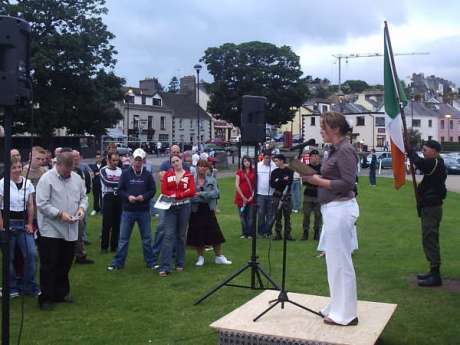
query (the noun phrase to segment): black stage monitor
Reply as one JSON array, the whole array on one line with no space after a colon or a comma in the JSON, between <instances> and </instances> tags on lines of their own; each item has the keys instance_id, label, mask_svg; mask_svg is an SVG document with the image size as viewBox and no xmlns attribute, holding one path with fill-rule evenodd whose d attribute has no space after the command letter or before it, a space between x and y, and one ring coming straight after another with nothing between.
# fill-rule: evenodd
<instances>
[{"instance_id":1,"label":"black stage monitor","mask_svg":"<svg viewBox=\"0 0 460 345\"><path fill-rule=\"evenodd\" d=\"M266 130L265 113L267 98L260 96L256 96L244 95L242 98L242 103L241 124L240 128L241 134L241 143L246 144L256 144L265 142L266 136Z\"/></svg>"}]
</instances>

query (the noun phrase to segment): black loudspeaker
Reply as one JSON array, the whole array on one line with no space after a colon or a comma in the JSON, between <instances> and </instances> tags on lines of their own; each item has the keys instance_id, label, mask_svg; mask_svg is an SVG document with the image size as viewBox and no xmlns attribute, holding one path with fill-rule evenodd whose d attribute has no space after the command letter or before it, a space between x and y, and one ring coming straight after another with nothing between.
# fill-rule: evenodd
<instances>
[{"instance_id":1,"label":"black loudspeaker","mask_svg":"<svg viewBox=\"0 0 460 345\"><path fill-rule=\"evenodd\" d=\"M31 100L30 61L30 37L31 29L29 23L21 19L8 16L0 16L0 106L12 106L24 103Z\"/></svg>"},{"instance_id":2,"label":"black loudspeaker","mask_svg":"<svg viewBox=\"0 0 460 345\"><path fill-rule=\"evenodd\" d=\"M267 101L266 97L245 95L242 98L242 107L240 131L241 131L241 143L246 144L256 144L265 142L266 137L266 133L265 110Z\"/></svg>"}]
</instances>

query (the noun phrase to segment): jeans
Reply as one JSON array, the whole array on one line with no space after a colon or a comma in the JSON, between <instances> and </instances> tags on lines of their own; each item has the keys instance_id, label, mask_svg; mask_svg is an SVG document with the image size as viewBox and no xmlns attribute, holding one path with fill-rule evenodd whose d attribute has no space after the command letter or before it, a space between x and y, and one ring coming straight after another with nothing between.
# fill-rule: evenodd
<instances>
[{"instance_id":1,"label":"jeans","mask_svg":"<svg viewBox=\"0 0 460 345\"><path fill-rule=\"evenodd\" d=\"M374 185L375 187L376 183L376 169L374 169L370 168L369 171L369 177L370 185Z\"/></svg>"},{"instance_id":2,"label":"jeans","mask_svg":"<svg viewBox=\"0 0 460 345\"><path fill-rule=\"evenodd\" d=\"M176 267L183 268L185 264L185 251L186 235L188 227L191 210L191 206L189 203L177 206L173 206L168 210L164 210L164 234L163 243L161 249L161 258L160 271L165 272L171 272L171 264L174 245L176 246Z\"/></svg>"},{"instance_id":3,"label":"jeans","mask_svg":"<svg viewBox=\"0 0 460 345\"><path fill-rule=\"evenodd\" d=\"M272 200L272 195L261 195L257 194L257 202L258 224L258 234L263 235L271 235L272 231L271 232L271 227L269 228L270 223L272 220L273 209Z\"/></svg>"},{"instance_id":4,"label":"jeans","mask_svg":"<svg viewBox=\"0 0 460 345\"><path fill-rule=\"evenodd\" d=\"M161 250L165 232L164 229L165 210L157 210L158 214L159 214L156 232L154 238L152 250L155 263L157 262L159 254Z\"/></svg>"},{"instance_id":5,"label":"jeans","mask_svg":"<svg viewBox=\"0 0 460 345\"><path fill-rule=\"evenodd\" d=\"M110 242L110 251L117 251L120 230L120 226L122 209L122 204L121 197L117 196L112 193L106 193L103 198L103 205L102 209L103 213L102 222L101 250L108 250Z\"/></svg>"},{"instance_id":6,"label":"jeans","mask_svg":"<svg viewBox=\"0 0 460 345\"><path fill-rule=\"evenodd\" d=\"M23 226L24 222L21 220L22 226L21 228L11 232L10 243L10 288L11 292L20 292L27 295L35 295L39 290L35 280L36 266L36 248L33 234L28 233L25 231ZM19 247L24 261L24 270L22 279L22 283L18 282L16 275L14 260L14 256L16 245ZM11 220L11 226L14 230L15 227L15 221Z\"/></svg>"},{"instance_id":7,"label":"jeans","mask_svg":"<svg viewBox=\"0 0 460 345\"><path fill-rule=\"evenodd\" d=\"M242 212L238 207L238 210L240 218L242 230L242 235L245 236L252 236L253 234L253 228L252 230L253 222L253 218L255 209L255 205L247 204L244 208Z\"/></svg>"},{"instance_id":8,"label":"jeans","mask_svg":"<svg viewBox=\"0 0 460 345\"><path fill-rule=\"evenodd\" d=\"M139 227L143 248L144 261L145 261L148 267L153 267L154 263L152 247L151 226L151 219L149 210L144 211L137 211L133 212L127 211L123 211L121 217L120 233L117 252L112 261L112 265L119 268L123 267L128 253L129 240L134 226L134 223L137 222Z\"/></svg>"},{"instance_id":9,"label":"jeans","mask_svg":"<svg viewBox=\"0 0 460 345\"><path fill-rule=\"evenodd\" d=\"M299 211L300 210L301 202L301 184L300 179L294 179L291 186L292 205L292 209L295 210Z\"/></svg>"}]
</instances>

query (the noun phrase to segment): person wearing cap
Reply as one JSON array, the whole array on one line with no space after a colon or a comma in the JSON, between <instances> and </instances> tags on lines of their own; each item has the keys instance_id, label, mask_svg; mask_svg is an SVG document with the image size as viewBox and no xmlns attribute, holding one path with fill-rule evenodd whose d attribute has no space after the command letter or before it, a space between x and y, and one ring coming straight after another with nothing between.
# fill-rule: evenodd
<instances>
[{"instance_id":1,"label":"person wearing cap","mask_svg":"<svg viewBox=\"0 0 460 345\"><path fill-rule=\"evenodd\" d=\"M272 171L276 169L276 166L271 158L271 151L266 149L263 153L263 160L257 164L257 187L256 191L257 195L256 199L257 207L257 213L258 217L257 221L258 227L258 235L267 238L272 235L271 223L273 211L272 199L273 193L273 189L270 185L270 178Z\"/></svg>"},{"instance_id":2,"label":"person wearing cap","mask_svg":"<svg viewBox=\"0 0 460 345\"><path fill-rule=\"evenodd\" d=\"M144 259L148 268L154 269L155 266L152 247L150 201L155 194L156 190L155 182L153 176L145 169L143 165L146 154L143 149L139 148L133 152L133 161L131 167L125 170L121 175L118 187L118 193L121 197L122 201L122 210L120 232L117 251L111 263L107 268L108 272L123 269L128 252L129 241L135 222L138 224L142 241Z\"/></svg>"},{"instance_id":3,"label":"person wearing cap","mask_svg":"<svg viewBox=\"0 0 460 345\"><path fill-rule=\"evenodd\" d=\"M274 188L273 199L273 210L275 213L275 230L276 234L274 240L281 240L282 236L281 232L282 228L282 220L284 217L284 227L286 239L291 241L294 240L291 235L291 221L290 219L292 210L291 197L291 189L293 178L293 171L286 166L286 157L282 154L278 154L274 156L274 162L277 167L271 174L270 179L270 187Z\"/></svg>"},{"instance_id":4,"label":"person wearing cap","mask_svg":"<svg viewBox=\"0 0 460 345\"><path fill-rule=\"evenodd\" d=\"M321 228L322 224L321 205L318 200L318 186L309 183L305 181L303 183L305 187L304 191L303 212L304 215L303 220L303 234L301 240L308 240L308 237L310 225L310 218L312 212L314 215L314 240L319 240L320 236ZM313 169L319 174L321 170L321 158L318 150L314 149L309 152L309 166Z\"/></svg>"},{"instance_id":5,"label":"person wearing cap","mask_svg":"<svg viewBox=\"0 0 460 345\"><path fill-rule=\"evenodd\" d=\"M418 285L423 287L442 286L442 280L440 270L441 262L439 240L439 228L442 218L442 205L447 192L445 184L447 176L446 170L443 159L440 157L441 145L436 140L428 140L422 147L423 158L419 157L414 150L409 151L408 154L416 168L420 170L424 175L422 181L418 184L417 191L419 200L418 205L419 215L421 219L422 237L422 242L425 255L430 265L430 271L425 274L417 274Z\"/></svg>"}]
</instances>

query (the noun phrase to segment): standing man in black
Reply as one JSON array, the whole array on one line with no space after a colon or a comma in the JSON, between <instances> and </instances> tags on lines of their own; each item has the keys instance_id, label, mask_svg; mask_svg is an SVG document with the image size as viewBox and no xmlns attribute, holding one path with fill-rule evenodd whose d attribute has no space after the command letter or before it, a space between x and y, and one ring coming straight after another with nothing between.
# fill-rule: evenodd
<instances>
[{"instance_id":1,"label":"standing man in black","mask_svg":"<svg viewBox=\"0 0 460 345\"><path fill-rule=\"evenodd\" d=\"M319 240L320 236L321 229L322 223L321 206L318 200L318 186L309 183L305 181L303 183L305 187L304 192L303 211L304 215L303 220L303 234L301 240L308 240L308 236L310 224L311 213L315 214L314 215L314 240ZM314 149L309 152L310 161L308 165L316 171L320 176L321 164L321 158L318 150Z\"/></svg>"},{"instance_id":2,"label":"standing man in black","mask_svg":"<svg viewBox=\"0 0 460 345\"><path fill-rule=\"evenodd\" d=\"M291 221L290 219L292 210L291 195L290 189L293 181L293 171L287 167L285 155L278 154L274 156L274 161L277 168L272 171L270 178L270 187L274 188L273 199L273 206L275 214L275 227L276 235L274 240L281 240L282 238L281 232L282 228L282 219L284 216L284 226L286 235L286 239L291 241L294 240L291 235ZM281 208L278 208L280 202L282 203ZM286 187L289 189L283 194Z\"/></svg>"},{"instance_id":3,"label":"standing man in black","mask_svg":"<svg viewBox=\"0 0 460 345\"><path fill-rule=\"evenodd\" d=\"M375 187L376 185L376 176L377 162L377 158L375 153L375 149L372 149L371 152L371 161L369 167L369 180L370 186Z\"/></svg>"},{"instance_id":4,"label":"standing man in black","mask_svg":"<svg viewBox=\"0 0 460 345\"><path fill-rule=\"evenodd\" d=\"M90 215L95 215L101 212L102 202L101 182L100 179L100 170L102 167L102 158L101 153L97 150L95 158L95 163L89 165L89 166L93 173L93 181L92 185L93 197L93 210Z\"/></svg>"},{"instance_id":5,"label":"standing man in black","mask_svg":"<svg viewBox=\"0 0 460 345\"><path fill-rule=\"evenodd\" d=\"M447 176L446 170L443 159L438 155L441 150L441 145L436 140L429 140L424 143L422 151L424 158L420 158L415 151L408 152L415 166L424 174L423 180L418 186L419 203L418 206L422 229L422 242L425 255L430 264L430 271L425 274L421 274L417 275L418 285L423 287L442 286L442 281L440 271L441 258L440 257L439 234L439 228L442 217L442 204L447 192L445 184Z\"/></svg>"}]
</instances>

